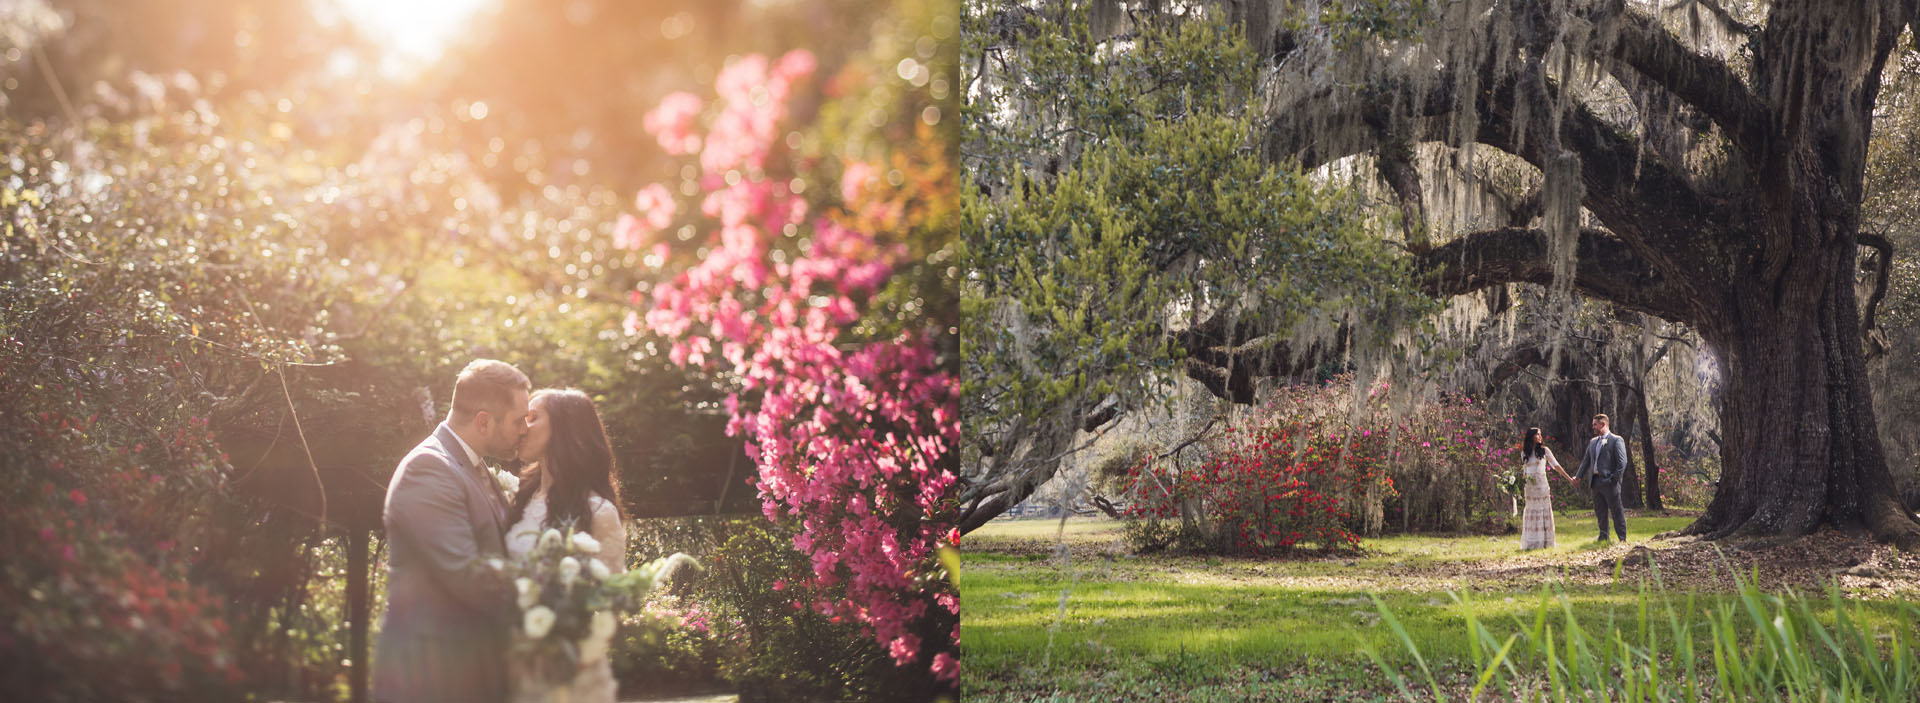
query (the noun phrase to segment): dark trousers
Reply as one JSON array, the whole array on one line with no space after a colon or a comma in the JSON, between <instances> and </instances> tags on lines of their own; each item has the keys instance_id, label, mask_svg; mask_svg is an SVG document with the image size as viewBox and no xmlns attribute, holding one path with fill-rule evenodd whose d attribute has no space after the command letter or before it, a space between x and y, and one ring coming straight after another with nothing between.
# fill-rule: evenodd
<instances>
[{"instance_id":1,"label":"dark trousers","mask_svg":"<svg viewBox=\"0 0 1920 703\"><path fill-rule=\"evenodd\" d=\"M1622 502L1620 481L1616 477L1613 481L1592 480L1590 484L1599 532L1599 539L1606 539L1608 532L1608 519L1611 514L1617 534L1623 542L1626 538L1626 528Z\"/></svg>"}]
</instances>

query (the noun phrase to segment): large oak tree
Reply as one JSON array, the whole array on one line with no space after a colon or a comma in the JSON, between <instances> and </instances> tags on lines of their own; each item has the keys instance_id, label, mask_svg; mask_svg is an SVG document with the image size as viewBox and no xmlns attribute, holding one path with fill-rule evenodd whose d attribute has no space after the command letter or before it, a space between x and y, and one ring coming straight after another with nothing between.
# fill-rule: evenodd
<instances>
[{"instance_id":1,"label":"large oak tree","mask_svg":"<svg viewBox=\"0 0 1920 703\"><path fill-rule=\"evenodd\" d=\"M1687 531L1710 536L1803 534L1823 524L1861 527L1907 546L1920 545L1920 526L1897 502L1878 435L1861 346L1862 318L1855 283L1858 247L1884 243L1859 232L1864 169L1883 68L1916 15L1915 3L1778 2L1756 10L1761 19L1749 26L1722 9L1701 20L1742 37L1717 52L1714 27L1678 35L1661 19L1618 1L1597 0L1554 12L1547 3L1486 3L1441 21L1451 29L1490 19L1490 33L1511 32L1506 41L1476 40L1414 70L1379 69L1361 101L1334 89L1301 91L1287 110L1316 120L1275 119L1264 139L1270 158L1326 159L1368 149L1391 163L1396 140L1465 133L1473 144L1512 154L1543 172L1546 188L1577 204L1587 228L1549 212L1540 226L1513 226L1470 232L1438 247L1414 248L1435 294L1449 295L1510 282L1552 283L1565 258L1554 256L1555 238L1575 238L1572 285L1582 294L1695 327L1719 355L1727 377L1722 397L1723 478L1708 511ZM1622 94L1635 106L1623 116L1607 101ZM1345 140L1322 124L1354 125Z\"/></svg>"},{"instance_id":2,"label":"large oak tree","mask_svg":"<svg viewBox=\"0 0 1920 703\"><path fill-rule=\"evenodd\" d=\"M1724 367L1721 402L1723 477L1708 511L1687 531L1712 537L1797 535L1825 525L1863 528L1906 547L1920 546L1920 524L1898 504L1876 425L1861 341L1884 279L1863 298L1856 289L1861 246L1886 252L1885 240L1859 231L1866 160L1884 69L1895 52L1912 53L1910 34L1920 3L1787 1L1735 7L1697 0L1661 7L1611 0L1457 2L1431 8L1422 3L1330 2L1312 17L1291 3L1254 1L1174 8L1152 3L1093 10L1096 28L1123 38L1131 25L1167 15L1230 17L1266 63L1260 90L1247 99L1264 113L1250 140L1270 163L1312 168L1364 157L1409 215L1404 243L1423 290L1440 299L1513 283L1545 284L1697 329ZM1223 314L1174 333L1188 373L1222 396L1250 402L1255 379L1297 370L1305 354L1288 351L1290 329ZM1465 232L1432 227L1435 210L1451 207L1433 194L1490 187L1471 173L1488 160L1518 161L1537 174L1532 193L1504 193L1501 200L1527 205ZM1418 156L1435 143L1451 150L1441 161ZM1013 37L1018 21L996 23Z\"/></svg>"}]
</instances>

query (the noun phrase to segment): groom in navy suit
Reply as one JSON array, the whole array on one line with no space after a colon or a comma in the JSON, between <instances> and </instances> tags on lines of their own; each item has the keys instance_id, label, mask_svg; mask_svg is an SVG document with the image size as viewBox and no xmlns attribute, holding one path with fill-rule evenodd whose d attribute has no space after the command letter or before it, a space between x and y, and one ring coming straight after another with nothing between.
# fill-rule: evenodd
<instances>
[{"instance_id":1,"label":"groom in navy suit","mask_svg":"<svg viewBox=\"0 0 1920 703\"><path fill-rule=\"evenodd\" d=\"M1620 540L1626 541L1626 532L1620 482L1627 464L1627 451L1623 439L1609 431L1609 417L1603 413L1593 416L1591 427L1596 436L1589 443L1573 482L1587 481L1592 493L1599 530L1598 541L1606 541L1608 537L1608 524L1610 515Z\"/></svg>"}]
</instances>

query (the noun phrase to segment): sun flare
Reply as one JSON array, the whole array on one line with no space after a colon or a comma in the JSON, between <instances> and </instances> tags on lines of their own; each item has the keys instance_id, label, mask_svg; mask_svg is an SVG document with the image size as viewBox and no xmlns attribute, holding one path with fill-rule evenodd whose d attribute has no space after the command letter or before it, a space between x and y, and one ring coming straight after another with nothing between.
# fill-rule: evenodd
<instances>
[{"instance_id":1,"label":"sun flare","mask_svg":"<svg viewBox=\"0 0 1920 703\"><path fill-rule=\"evenodd\" d=\"M434 61L444 52L448 44L482 6L494 0L336 0L344 14L363 29L371 38L386 45L391 56L410 61Z\"/></svg>"}]
</instances>

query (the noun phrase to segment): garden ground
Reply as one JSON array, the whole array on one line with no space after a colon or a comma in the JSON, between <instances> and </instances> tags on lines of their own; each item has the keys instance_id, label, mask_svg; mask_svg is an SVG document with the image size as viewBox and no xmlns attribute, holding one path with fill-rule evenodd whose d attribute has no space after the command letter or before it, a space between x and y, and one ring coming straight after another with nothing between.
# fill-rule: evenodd
<instances>
[{"instance_id":1,"label":"garden ground","mask_svg":"<svg viewBox=\"0 0 1920 703\"><path fill-rule=\"evenodd\" d=\"M1920 592L1920 558L1832 530L1789 541L1735 544L1654 535L1680 529L1694 518L1689 512L1631 513L1626 543L1598 543L1592 514L1561 513L1557 518L1558 547L1527 553L1517 551L1518 536L1401 536L1366 540L1360 555L1277 560L1130 553L1122 538L1122 522L1104 519L997 521L965 538L962 575L966 699L1002 701L1257 700L1383 700L1396 697L1395 688L1362 651L1371 646L1397 665L1409 662L1405 649L1369 596L1376 595L1405 627L1408 637L1437 667L1441 687L1465 692L1475 684L1465 616L1477 617L1502 638L1563 593L1566 613L1588 627L1635 626L1643 587L1664 583L1678 612L1696 614L1727 601L1737 573L1770 593L1790 589L1819 597L1830 582L1880 616Z\"/></svg>"}]
</instances>

